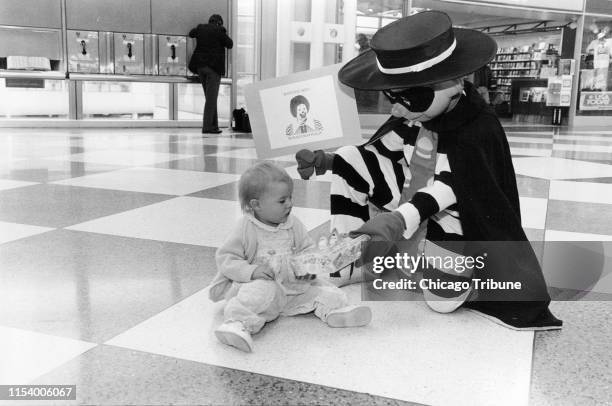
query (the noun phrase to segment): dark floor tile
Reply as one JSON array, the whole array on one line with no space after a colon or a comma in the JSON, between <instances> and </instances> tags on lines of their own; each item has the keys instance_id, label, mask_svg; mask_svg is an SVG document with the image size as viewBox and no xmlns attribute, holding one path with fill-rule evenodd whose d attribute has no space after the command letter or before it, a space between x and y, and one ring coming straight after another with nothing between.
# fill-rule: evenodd
<instances>
[{"instance_id":1,"label":"dark floor tile","mask_svg":"<svg viewBox=\"0 0 612 406\"><path fill-rule=\"evenodd\" d=\"M0 245L0 324L20 328L93 342L103 342L143 321L207 286L216 273L213 248L63 230L56 230L50 232Z\"/></svg>"},{"instance_id":2,"label":"dark floor tile","mask_svg":"<svg viewBox=\"0 0 612 406\"><path fill-rule=\"evenodd\" d=\"M563 330L535 333L534 351L529 405L557 406L584 405L595 406L612 404L612 382L610 350L610 337L612 337L612 301L593 302L564 301L551 303L551 311L564 322Z\"/></svg>"},{"instance_id":3,"label":"dark floor tile","mask_svg":"<svg viewBox=\"0 0 612 406\"><path fill-rule=\"evenodd\" d=\"M607 235L612 234L612 205L605 204L578 202L574 202L558 200L549 200L548 204L546 224L546 229L584 233L602 234Z\"/></svg>"},{"instance_id":4,"label":"dark floor tile","mask_svg":"<svg viewBox=\"0 0 612 406\"><path fill-rule=\"evenodd\" d=\"M597 178L577 179L566 179L567 181L578 182L600 183L605 184L611 184L612 182L612 177L605 177L603 178Z\"/></svg>"},{"instance_id":5,"label":"dark floor tile","mask_svg":"<svg viewBox=\"0 0 612 406\"><path fill-rule=\"evenodd\" d=\"M196 171L241 174L245 172L248 168L260 161L253 159L226 158L211 156L199 157L176 160L162 163L154 165L155 167L169 169L174 169ZM294 163L279 161L274 161L278 166L285 167L295 165Z\"/></svg>"},{"instance_id":6,"label":"dark floor tile","mask_svg":"<svg viewBox=\"0 0 612 406\"><path fill-rule=\"evenodd\" d=\"M556 138L554 142L556 146L557 145L599 145L605 147L609 147L612 142L612 138L609 139L609 141L588 139L584 140L569 140L562 138ZM596 134L592 134L589 136L596 136Z\"/></svg>"},{"instance_id":7,"label":"dark floor tile","mask_svg":"<svg viewBox=\"0 0 612 406\"><path fill-rule=\"evenodd\" d=\"M158 153L184 154L202 156L209 154L215 154L215 153L237 149L238 147L219 145L203 145L196 142L194 143L178 143L168 141L170 142L158 142L149 146L135 146L131 149L135 151L150 151Z\"/></svg>"},{"instance_id":8,"label":"dark floor tile","mask_svg":"<svg viewBox=\"0 0 612 406\"><path fill-rule=\"evenodd\" d=\"M316 182L305 180L294 180L293 202L294 206L330 210L330 192L331 184L328 182Z\"/></svg>"},{"instance_id":9,"label":"dark floor tile","mask_svg":"<svg viewBox=\"0 0 612 406\"><path fill-rule=\"evenodd\" d=\"M530 143L520 142L510 141L509 143L510 147L517 148L525 148L535 150L549 150L553 149L551 144L541 143Z\"/></svg>"},{"instance_id":10,"label":"dark floor tile","mask_svg":"<svg viewBox=\"0 0 612 406\"><path fill-rule=\"evenodd\" d=\"M207 189L194 193L187 195L190 197L196 197L214 199L225 200L238 201L238 182L230 183Z\"/></svg>"},{"instance_id":11,"label":"dark floor tile","mask_svg":"<svg viewBox=\"0 0 612 406\"><path fill-rule=\"evenodd\" d=\"M294 405L417 405L412 403L360 393L226 368L109 346L99 346L36 380L36 384L69 383L77 385L77 404L117 405Z\"/></svg>"},{"instance_id":12,"label":"dark floor tile","mask_svg":"<svg viewBox=\"0 0 612 406\"><path fill-rule=\"evenodd\" d=\"M318 182L299 180L294 180L293 205L297 207L301 207L321 209L330 209L329 199L330 193L330 183L326 182ZM188 196L194 197L227 200L238 200L238 182L233 182L227 184L197 192Z\"/></svg>"},{"instance_id":13,"label":"dark floor tile","mask_svg":"<svg viewBox=\"0 0 612 406\"><path fill-rule=\"evenodd\" d=\"M14 189L0 191L0 221L12 222L33 225L51 227L65 227L101 217L148 205L172 198L171 196L111 190L48 184L40 184Z\"/></svg>"},{"instance_id":14,"label":"dark floor tile","mask_svg":"<svg viewBox=\"0 0 612 406\"><path fill-rule=\"evenodd\" d=\"M520 196L524 197L543 198L547 198L549 194L550 182L549 180L542 179L519 175L517 175L517 185Z\"/></svg>"},{"instance_id":15,"label":"dark floor tile","mask_svg":"<svg viewBox=\"0 0 612 406\"><path fill-rule=\"evenodd\" d=\"M95 163L77 162L62 161L39 159L16 161L9 164L0 164L0 178L43 183L67 179L111 171L123 168L119 166Z\"/></svg>"}]
</instances>

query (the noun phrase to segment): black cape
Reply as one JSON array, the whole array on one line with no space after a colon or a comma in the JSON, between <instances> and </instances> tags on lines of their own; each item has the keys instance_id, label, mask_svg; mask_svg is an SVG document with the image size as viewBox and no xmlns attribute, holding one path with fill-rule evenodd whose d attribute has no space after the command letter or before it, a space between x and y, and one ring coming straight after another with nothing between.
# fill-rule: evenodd
<instances>
[{"instance_id":1,"label":"black cape","mask_svg":"<svg viewBox=\"0 0 612 406\"><path fill-rule=\"evenodd\" d=\"M476 305L470 306L494 315L532 319L548 306L550 299L538 259L522 228L519 197L510 149L505 133L495 113L484 101L469 82L465 82L465 95L461 96L454 109L422 125L438 134L439 142L444 142L450 166L465 243L462 250L464 255L478 256L487 253L486 268L476 272L474 277L502 281L521 282L521 290L479 290ZM390 118L372 138L377 137L403 124L395 118Z\"/></svg>"}]
</instances>

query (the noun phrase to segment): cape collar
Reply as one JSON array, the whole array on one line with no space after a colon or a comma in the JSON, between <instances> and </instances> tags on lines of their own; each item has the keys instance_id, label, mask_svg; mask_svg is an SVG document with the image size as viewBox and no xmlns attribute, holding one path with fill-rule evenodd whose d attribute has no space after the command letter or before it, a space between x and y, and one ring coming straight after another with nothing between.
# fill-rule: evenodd
<instances>
[{"instance_id":1,"label":"cape collar","mask_svg":"<svg viewBox=\"0 0 612 406\"><path fill-rule=\"evenodd\" d=\"M422 123L424 127L431 131L439 133L454 130L473 120L478 114L482 110L486 107L484 100L479 96L474 87L470 82L464 81L464 87L465 95L462 95L456 105L452 110L437 117L429 121Z\"/></svg>"}]
</instances>

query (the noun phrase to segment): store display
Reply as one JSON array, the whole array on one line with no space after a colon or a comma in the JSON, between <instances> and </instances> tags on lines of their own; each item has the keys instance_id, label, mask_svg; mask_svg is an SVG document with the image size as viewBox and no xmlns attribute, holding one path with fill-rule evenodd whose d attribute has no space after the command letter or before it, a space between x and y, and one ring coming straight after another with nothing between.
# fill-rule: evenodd
<instances>
[{"instance_id":1,"label":"store display","mask_svg":"<svg viewBox=\"0 0 612 406\"><path fill-rule=\"evenodd\" d=\"M607 90L608 70L608 66L603 68L595 68L593 71L593 90L605 91Z\"/></svg>"},{"instance_id":2,"label":"store display","mask_svg":"<svg viewBox=\"0 0 612 406\"><path fill-rule=\"evenodd\" d=\"M578 108L578 115L599 115L593 111L608 111L612 110L612 92L607 92L612 89L612 78L609 73L610 66L612 62L612 40L610 30L611 21L601 20L595 21L584 31L585 38L583 44L589 43L583 50L583 58L581 64L579 88L580 90ZM601 115L611 115L607 112ZM580 113L582 111L587 113Z\"/></svg>"},{"instance_id":3,"label":"store display","mask_svg":"<svg viewBox=\"0 0 612 406\"><path fill-rule=\"evenodd\" d=\"M562 78L557 76L553 76L548 78L548 83L546 97L546 106L561 106L561 96L563 81L562 83Z\"/></svg>"},{"instance_id":4,"label":"store display","mask_svg":"<svg viewBox=\"0 0 612 406\"><path fill-rule=\"evenodd\" d=\"M518 78L545 78L556 74L556 67L558 54L553 44L548 44L548 50L545 52L546 43L543 42L532 46L526 45L518 47L508 48L500 48L495 59L491 62L490 66L493 73L493 77L497 83L497 89L495 93L503 95L502 99L506 101L510 100L512 80Z\"/></svg>"},{"instance_id":5,"label":"store display","mask_svg":"<svg viewBox=\"0 0 612 406\"><path fill-rule=\"evenodd\" d=\"M580 110L612 110L612 92L581 92L580 97L580 102L579 106Z\"/></svg>"}]
</instances>

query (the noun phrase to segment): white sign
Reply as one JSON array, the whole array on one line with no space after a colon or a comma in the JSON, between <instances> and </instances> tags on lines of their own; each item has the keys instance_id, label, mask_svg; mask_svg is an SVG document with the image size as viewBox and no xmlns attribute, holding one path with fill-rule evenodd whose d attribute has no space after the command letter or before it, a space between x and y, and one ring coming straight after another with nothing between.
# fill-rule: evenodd
<instances>
[{"instance_id":1,"label":"white sign","mask_svg":"<svg viewBox=\"0 0 612 406\"><path fill-rule=\"evenodd\" d=\"M260 95L263 107L271 148L275 149L338 138L342 137L342 130L332 75L328 75L323 77L261 90Z\"/></svg>"},{"instance_id":2,"label":"white sign","mask_svg":"<svg viewBox=\"0 0 612 406\"><path fill-rule=\"evenodd\" d=\"M580 110L612 110L612 92L581 92L580 99Z\"/></svg>"},{"instance_id":3,"label":"white sign","mask_svg":"<svg viewBox=\"0 0 612 406\"><path fill-rule=\"evenodd\" d=\"M337 74L342 64L338 64L314 70L307 71L255 83L245 87L245 96L258 158L268 158L297 152L301 149L323 149L363 143L353 89L344 86L337 80Z\"/></svg>"}]
</instances>

